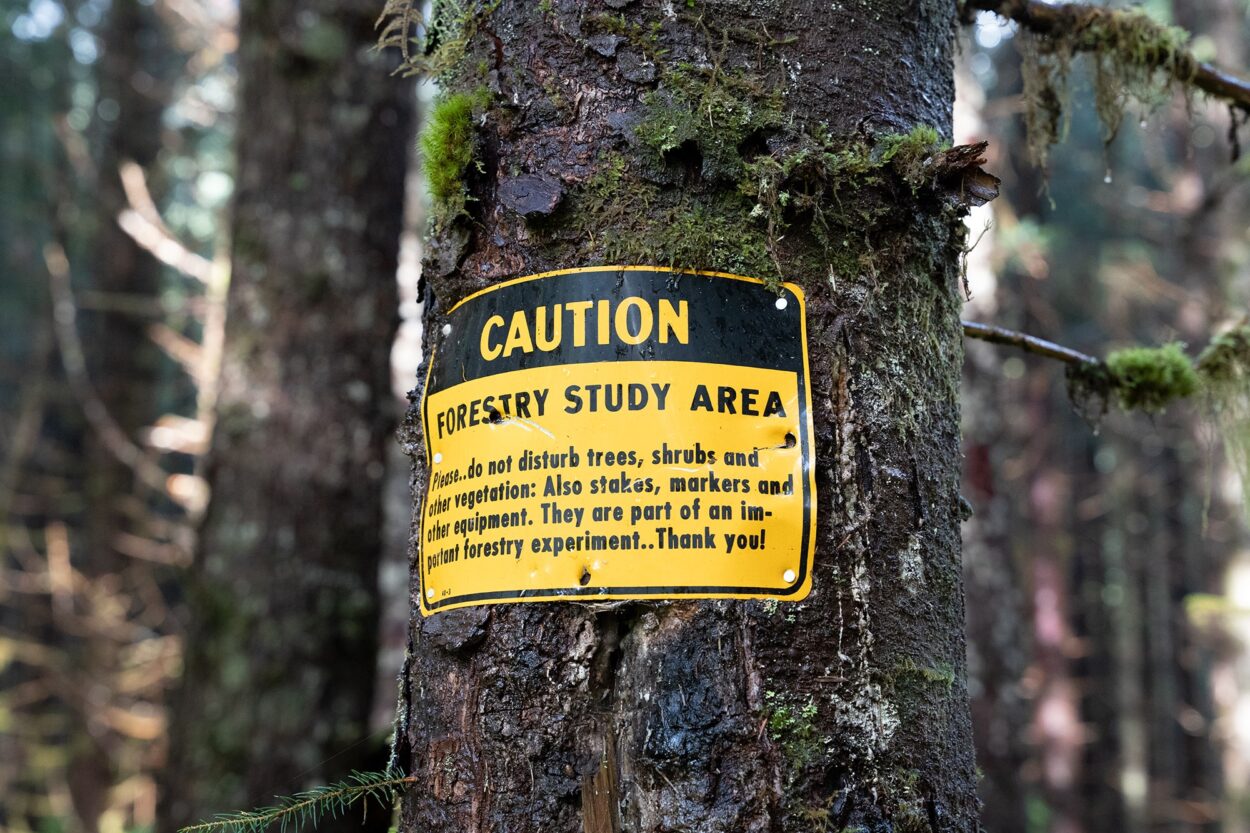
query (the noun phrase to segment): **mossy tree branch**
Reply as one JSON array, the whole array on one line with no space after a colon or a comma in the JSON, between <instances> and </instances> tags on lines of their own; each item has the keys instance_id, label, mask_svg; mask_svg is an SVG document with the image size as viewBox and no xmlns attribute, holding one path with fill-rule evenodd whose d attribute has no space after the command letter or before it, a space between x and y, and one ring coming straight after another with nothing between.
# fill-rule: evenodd
<instances>
[{"instance_id":1,"label":"mossy tree branch","mask_svg":"<svg viewBox=\"0 0 1250 833\"><path fill-rule=\"evenodd\" d=\"M1038 0L966 0L965 9L989 11L1015 22L1039 36L1068 39L1077 51L1094 52L1107 47L1106 33L1113 32L1131 17L1134 24L1140 24L1144 14L1133 10L1117 10L1093 7L1082 3L1049 4ZM1250 80L1239 77L1209 63L1198 61L1184 45L1176 43L1173 37L1177 29L1154 23L1157 48L1127 52L1118 56L1150 70L1164 68L1179 82L1186 83L1250 114Z\"/></svg>"},{"instance_id":2,"label":"mossy tree branch","mask_svg":"<svg viewBox=\"0 0 1250 833\"><path fill-rule=\"evenodd\" d=\"M1124 410L1160 411L1170 403L1201 392L1223 399L1243 396L1250 373L1250 325L1243 325L1213 338L1195 360L1189 359L1182 344L1174 342L1156 348L1134 347L1113 351L1103 360L1033 336L1000 327L966 321L962 323L965 337L1016 347L1037 355L1066 363L1070 394L1079 406L1092 399L1099 402L1101 410L1113 394Z\"/></svg>"}]
</instances>

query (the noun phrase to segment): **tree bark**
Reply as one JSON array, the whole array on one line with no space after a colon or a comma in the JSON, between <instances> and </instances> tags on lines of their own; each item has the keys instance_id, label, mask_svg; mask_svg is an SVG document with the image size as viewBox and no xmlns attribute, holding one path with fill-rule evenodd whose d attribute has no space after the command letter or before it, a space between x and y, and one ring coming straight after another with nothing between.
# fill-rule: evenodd
<instances>
[{"instance_id":1,"label":"tree bark","mask_svg":"<svg viewBox=\"0 0 1250 833\"><path fill-rule=\"evenodd\" d=\"M385 447L393 439L388 357L396 319L396 265L413 110L412 89L388 75L395 62L373 50L376 9L365 0L325 0L294 5L250 0L240 10L238 169L232 228L232 278L219 416L207 473L213 492L192 575L185 678L171 717L172 758L167 771L160 829L170 830L213 814L271 803L273 797L335 780L351 769L382 766L381 742L366 743L377 647L377 569L382 547L382 499Z\"/></svg>"},{"instance_id":2,"label":"tree bark","mask_svg":"<svg viewBox=\"0 0 1250 833\"><path fill-rule=\"evenodd\" d=\"M520 604L452 611L413 621L397 755L415 779L402 810L403 831L595 831L977 830L977 801L964 669L963 606L959 560L958 432L960 223L947 204L890 176L852 180L830 197L813 179L785 183L825 194L815 207L783 211L784 236L765 232L747 166L765 156L784 161L810 145L880 148L882 139L926 124L950 138L954 6L944 2L852 4L741 2L582 5L505 0L495 8L469 7L457 33L439 32L447 89L469 92L485 84L492 100L476 124L476 164L467 167L468 216L444 224L426 261L427 334L439 332L444 311L471 293L505 279L560 268L632 262L794 279L806 292L816 441L818 520L813 593L798 605L731 601ZM537 177L559 205L525 218L504 185L518 176ZM417 394L401 436L413 458L417 510L426 485ZM778 118L744 131L726 98L747 109L776 106ZM667 120L678 125L678 142L650 142L646 132ZM419 540L410 549L416 595Z\"/></svg>"}]
</instances>

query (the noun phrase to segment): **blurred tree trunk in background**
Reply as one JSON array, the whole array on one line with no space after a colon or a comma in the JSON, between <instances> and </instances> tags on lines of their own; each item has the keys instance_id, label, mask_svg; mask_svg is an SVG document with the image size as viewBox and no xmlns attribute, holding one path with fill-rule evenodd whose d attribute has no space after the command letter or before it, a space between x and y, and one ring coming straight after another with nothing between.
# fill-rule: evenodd
<instances>
[{"instance_id":1,"label":"blurred tree trunk in background","mask_svg":"<svg viewBox=\"0 0 1250 833\"><path fill-rule=\"evenodd\" d=\"M368 0L322 0L299 4L244 0L240 18L237 165L227 340L217 424L208 470L212 496L190 582L185 676L171 716L171 762L165 774L160 829L166 832L212 814L269 803L272 797L334 780L350 769L383 766L382 738L367 739L377 641L377 570L382 542L382 491L386 443L394 442L388 359L396 321L396 258L402 221L405 173L413 127L412 86L390 76L391 57L373 52L378 5ZM386 825L384 812L369 817Z\"/></svg>"},{"instance_id":2,"label":"blurred tree trunk in background","mask_svg":"<svg viewBox=\"0 0 1250 833\"><path fill-rule=\"evenodd\" d=\"M92 269L92 289L110 297L158 299L163 266L118 225L117 217L128 204L120 173L122 164L132 161L148 172L155 170L164 130L162 118L171 98L173 50L153 5L139 0L113 0L101 36L101 54L98 67L99 109L111 118L97 122L105 137L98 162L96 189L100 208ZM105 407L127 435L134 438L158 416L160 352L148 335L149 321L140 316L107 312L83 321L84 336L92 346L88 359L91 377ZM136 485L133 470L116 459L90 431L84 469L91 473L87 488L87 530L90 551L104 569L116 569L122 556L116 555L115 542L118 533L134 528L134 508L126 505L137 497L150 504L152 496Z\"/></svg>"},{"instance_id":3,"label":"blurred tree trunk in background","mask_svg":"<svg viewBox=\"0 0 1250 833\"><path fill-rule=\"evenodd\" d=\"M1194 594L1221 593L1221 574L1237 539L1236 512L1220 492L1221 468L1204 446L1201 406L1180 403L1161 416L1107 414L1098 433L1072 413L1061 372L1051 363L1006 354L982 360L987 351L975 349L967 366L966 397L988 413L966 419L967 491L980 515L966 527L970 535L1005 526L1010 532L997 555L1008 570L1016 550L1033 619L1029 639L1006 639L988 623L1009 629L1010 617L980 609L975 594L993 581L970 581L970 653L991 675L987 689L1022 693L1033 717L1006 746L1024 752L1024 766L1009 757L980 756L986 784L996 786L1015 777L1024 805L986 802L989 833L1028 829L1061 833L1125 829L1192 833L1219 829L1222 781L1211 673L1221 642L1196 628L1186 607ZM1086 103L1092 95L1079 62L1070 103L1071 137L1053 152L1044 195L1022 140L1003 142L994 170L1004 175L1004 196L994 204L997 290L989 306L995 322L1102 355L1115 347L1181 338L1194 349L1218 329L1228 304L1228 276L1246 272L1225 254L1244 226L1223 136L1228 126L1222 107L1186 109L1178 98L1142 127L1127 122L1104 157L1099 148L1102 130ZM1019 59L1009 44L988 71L990 134L1016 133ZM1178 24L1240 42L1245 11L1221 0L1176 6ZM1003 716L973 699L977 737L984 743ZM1240 66L1240 47L1222 51L1221 59Z\"/></svg>"},{"instance_id":4,"label":"blurred tree trunk in background","mask_svg":"<svg viewBox=\"0 0 1250 833\"><path fill-rule=\"evenodd\" d=\"M1008 468L1016 472L1038 460L1022 446L1034 435L1032 424L1039 396L1046 397L1055 368L1041 361L1032 388L1022 385L1015 370L1024 367L1020 357L995 346L968 340L961 393L964 454L963 493L974 509L963 528L970 695L980 778L981 822L990 833L1028 830L1031 782L1024 772L1030 762L1036 771L1029 735L1032 706L1024 684L1025 673L1034 658L1033 551L1039 536L1034 532L1024 486L1004 475L1006 449L1019 456ZM996 117L1003 99L1021 94L1020 61L1017 52L1009 46L994 61L996 83L969 77L967 87L983 86L986 99L969 101L964 140L993 135L988 168L1003 178L1002 196L983 211L992 217L993 226L969 256L971 295L962 317L1028 330L1029 322L1022 319L1020 299L1015 291L993 291L1014 265L1001 261L999 239L1024 222L1035 221L1042 201L1042 174L1023 152L1025 141L1019 119ZM981 234L983 219L973 214L971 235Z\"/></svg>"},{"instance_id":5,"label":"blurred tree trunk in background","mask_svg":"<svg viewBox=\"0 0 1250 833\"><path fill-rule=\"evenodd\" d=\"M93 122L101 140L94 170L93 205L71 203L67 189L54 210L63 215L79 207L78 224L95 223L91 255L86 264L94 297L106 300L103 311L80 315L81 337L89 346L86 357L88 373L102 405L125 436L133 440L160 415L162 353L148 335L152 319L125 311L125 300L156 301L160 296L163 266L121 229L116 218L128 204L121 180L121 165L130 162L149 172L155 170L164 130L162 118L171 100L177 56L154 5L136 0L115 0L109 5L99 40L97 119ZM78 422L82 435L70 444L81 446L81 486L84 500L78 568L89 581L111 581L116 588L133 591L129 554L118 549L120 540L147 540L155 537L149 523L155 513L170 513L169 500L137 477L133 467L119 458L92 422ZM101 813L109 806L118 766L115 734L91 728L99 720L88 691L78 689L83 699L70 711L76 725L71 729L66 779L78 816L87 831L96 831ZM66 634L69 661L86 679L109 680L124 663L126 643L89 629L85 634ZM109 309L110 300L121 300L116 309Z\"/></svg>"}]
</instances>

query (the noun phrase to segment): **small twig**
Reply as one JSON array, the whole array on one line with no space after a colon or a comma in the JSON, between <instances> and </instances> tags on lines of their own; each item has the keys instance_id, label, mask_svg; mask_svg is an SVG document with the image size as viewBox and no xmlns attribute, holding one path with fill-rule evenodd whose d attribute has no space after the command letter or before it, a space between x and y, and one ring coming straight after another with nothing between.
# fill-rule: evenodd
<instances>
[{"instance_id":1,"label":"small twig","mask_svg":"<svg viewBox=\"0 0 1250 833\"><path fill-rule=\"evenodd\" d=\"M163 263L200 282L207 282L212 268L211 261L191 251L159 226L153 223L141 213L132 209L125 209L117 215L117 224L136 244L147 251Z\"/></svg>"},{"instance_id":2,"label":"small twig","mask_svg":"<svg viewBox=\"0 0 1250 833\"><path fill-rule=\"evenodd\" d=\"M1001 17L1013 20L1025 28L1040 35L1058 35L1076 28L1080 21L1093 7L1085 3L1048 3L1041 0L967 0L967 8L993 12ZM1178 80L1185 81L1210 95L1228 102L1250 113L1250 81L1230 73L1210 63L1198 61L1189 56L1192 61L1192 73ZM1088 50L1093 47L1079 47Z\"/></svg>"},{"instance_id":3,"label":"small twig","mask_svg":"<svg viewBox=\"0 0 1250 833\"><path fill-rule=\"evenodd\" d=\"M16 418L11 432L0 431L0 443L7 451L0 466L0 551L8 551L9 518L12 505L17 492L22 470L29 456L36 448L43 419L48 390L46 368L52 352L53 339L51 328L46 320L40 322L33 340L32 358L17 401Z\"/></svg>"},{"instance_id":4,"label":"small twig","mask_svg":"<svg viewBox=\"0 0 1250 833\"><path fill-rule=\"evenodd\" d=\"M1028 352L1074 365L1099 364L1099 359L1075 350L1033 336L999 327L975 322L962 321L964 336L993 343L1017 347Z\"/></svg>"},{"instance_id":5,"label":"small twig","mask_svg":"<svg viewBox=\"0 0 1250 833\"><path fill-rule=\"evenodd\" d=\"M160 261L176 269L185 275L204 283L211 279L213 265L211 261L192 251L179 241L165 223L149 191L143 169L137 163L126 161L119 168L119 176L129 206L118 214L117 221L122 230L138 245L149 252Z\"/></svg>"},{"instance_id":6,"label":"small twig","mask_svg":"<svg viewBox=\"0 0 1250 833\"><path fill-rule=\"evenodd\" d=\"M164 323L151 324L147 329L148 336L167 356L180 365L184 372L198 382L199 371L203 363L202 348L199 343L183 335Z\"/></svg>"},{"instance_id":7,"label":"small twig","mask_svg":"<svg viewBox=\"0 0 1250 833\"><path fill-rule=\"evenodd\" d=\"M416 777L387 773L353 773L348 780L279 800L279 806L221 816L215 820L181 828L179 833L206 833L210 831L232 831L236 833L259 833L276 823L283 830L293 823L294 827L315 826L322 816L338 817L358 800L372 797L376 799L393 798L401 788L416 781Z\"/></svg>"},{"instance_id":8,"label":"small twig","mask_svg":"<svg viewBox=\"0 0 1250 833\"><path fill-rule=\"evenodd\" d=\"M209 278L205 285L205 309L199 355L201 362L193 377L196 382L196 407L195 418L204 428L206 438L212 436L217 414L216 408L221 386L221 371L225 349L225 330L228 294L231 276L230 248L228 238L223 233ZM203 479L206 474L207 454L198 454L192 474ZM206 500L199 510L191 512L192 521L196 523L207 504Z\"/></svg>"},{"instance_id":9,"label":"small twig","mask_svg":"<svg viewBox=\"0 0 1250 833\"><path fill-rule=\"evenodd\" d=\"M84 350L77 329L77 310L70 281L69 264L64 250L59 243L49 243L44 250L45 262L50 279L50 288L53 299L53 323L65 373L85 416L107 450L117 459L132 470L142 482L160 494L167 495L167 472L154 462L131 440L109 412L95 390L88 375Z\"/></svg>"}]
</instances>

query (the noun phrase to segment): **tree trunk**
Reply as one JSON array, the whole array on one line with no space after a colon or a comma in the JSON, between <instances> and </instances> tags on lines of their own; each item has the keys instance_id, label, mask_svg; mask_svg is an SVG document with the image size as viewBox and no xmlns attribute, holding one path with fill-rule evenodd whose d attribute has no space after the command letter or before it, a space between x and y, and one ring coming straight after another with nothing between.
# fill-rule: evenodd
<instances>
[{"instance_id":1,"label":"tree trunk","mask_svg":"<svg viewBox=\"0 0 1250 833\"><path fill-rule=\"evenodd\" d=\"M119 166L132 161L151 173L162 148L162 118L169 102L177 56L155 9L137 0L119 0L110 6L100 37L101 56L98 67L100 113L108 104L116 108L112 121L95 120L101 138L94 185L97 228L88 274L91 288L105 297L159 298L163 266L123 231L115 218L127 206ZM168 501L140 481L90 424L82 424L80 468L86 508L81 517L79 568L90 582L115 582L127 593L133 585L127 570L134 562L116 546L121 536L153 537L146 512L169 512ZM89 370L103 405L126 437L135 438L160 415L161 353L146 333L151 321L114 311L83 316L83 340L90 345ZM72 703L67 784L84 831L95 833L108 806L120 763L127 753L125 739L93 728L99 719L88 697ZM128 646L115 638L91 631L85 639L69 633L60 636L69 664L81 678L105 687L127 660L122 656Z\"/></svg>"},{"instance_id":2,"label":"tree trunk","mask_svg":"<svg viewBox=\"0 0 1250 833\"><path fill-rule=\"evenodd\" d=\"M658 264L796 281L806 292L815 426L818 518L813 591L798 604L728 601L516 604L449 611L413 622L397 754L415 779L401 814L403 831L583 831L977 830L977 803L964 669L963 606L959 563L958 386L961 359L958 213L884 151L920 124L950 137L954 6L944 2L850 4L707 2L645 5L613 0L594 12L570 3L503 0L438 28L433 58L447 90L469 92L486 84L490 101L474 119L476 164L466 166L467 216L456 216L454 193L427 259L427 340L456 301L504 279L561 268L614 263ZM410 410L403 438L413 458L418 507L426 486L418 403ZM516 198L518 179L553 197L541 206ZM411 539L415 595L421 544ZM427 146L427 170L443 158Z\"/></svg>"},{"instance_id":3,"label":"tree trunk","mask_svg":"<svg viewBox=\"0 0 1250 833\"><path fill-rule=\"evenodd\" d=\"M172 744L160 828L169 830L212 814L271 803L273 797L337 779L350 769L382 766L380 742L366 743L377 647L377 568L382 548L382 492L386 443L393 441L388 356L396 319L396 268L406 162L412 124L412 89L388 75L395 64L373 50L375 9L368 1L330 0L294 5L250 0L240 10L238 161L228 328L218 422L207 473L213 492L194 567L185 677L171 717Z\"/></svg>"}]
</instances>

